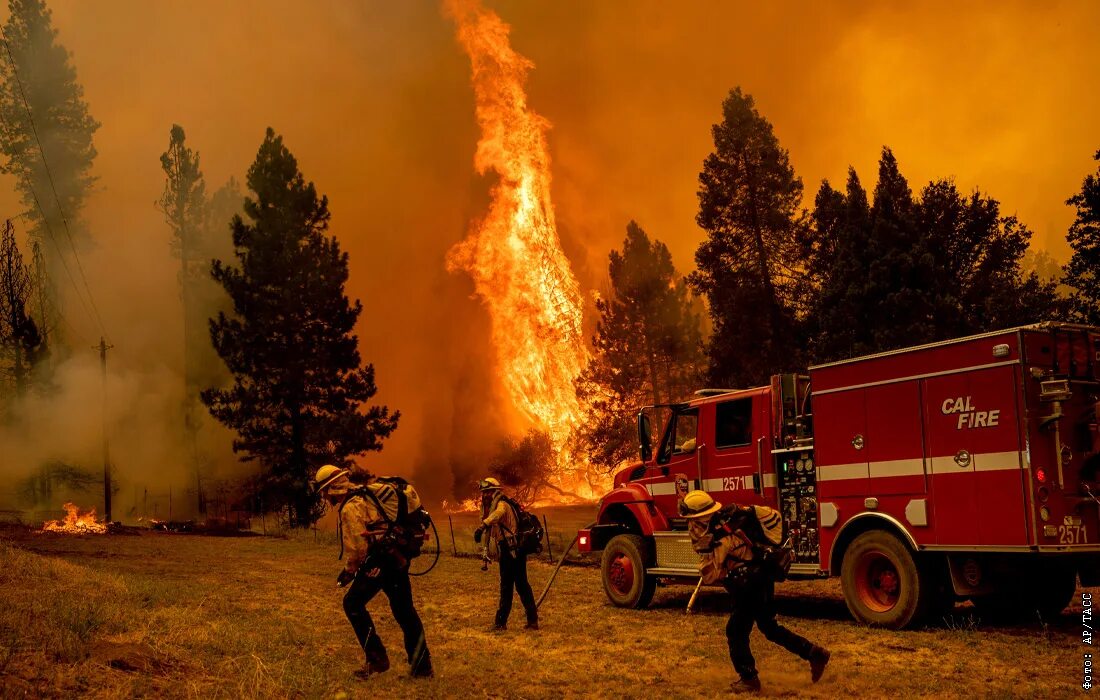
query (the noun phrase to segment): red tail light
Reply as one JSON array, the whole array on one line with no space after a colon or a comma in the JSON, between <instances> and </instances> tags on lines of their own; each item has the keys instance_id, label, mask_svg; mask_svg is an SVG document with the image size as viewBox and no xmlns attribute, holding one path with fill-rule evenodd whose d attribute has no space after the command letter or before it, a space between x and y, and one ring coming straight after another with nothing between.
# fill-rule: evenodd
<instances>
[{"instance_id":1,"label":"red tail light","mask_svg":"<svg viewBox=\"0 0 1100 700\"><path fill-rule=\"evenodd\" d=\"M1040 469L1036 470L1036 477L1039 483L1045 483L1046 479L1046 474L1044 470L1040 468Z\"/></svg>"}]
</instances>

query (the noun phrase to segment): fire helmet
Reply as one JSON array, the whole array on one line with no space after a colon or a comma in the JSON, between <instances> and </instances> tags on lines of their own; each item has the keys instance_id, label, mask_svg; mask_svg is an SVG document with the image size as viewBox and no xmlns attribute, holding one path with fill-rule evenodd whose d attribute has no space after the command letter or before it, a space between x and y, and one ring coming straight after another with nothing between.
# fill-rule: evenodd
<instances>
[{"instance_id":1,"label":"fire helmet","mask_svg":"<svg viewBox=\"0 0 1100 700\"><path fill-rule=\"evenodd\" d=\"M316 471L314 479L314 487L316 492L322 492L342 477L346 477L350 473L346 470L333 465L325 465Z\"/></svg>"},{"instance_id":2,"label":"fire helmet","mask_svg":"<svg viewBox=\"0 0 1100 700\"><path fill-rule=\"evenodd\" d=\"M497 490L501 488L500 482L494 477L489 477L479 481L478 485L480 490L483 492Z\"/></svg>"},{"instance_id":3,"label":"fire helmet","mask_svg":"<svg viewBox=\"0 0 1100 700\"><path fill-rule=\"evenodd\" d=\"M680 506L680 511L681 515L689 519L695 519L704 517L712 514L721 509L722 505L704 491L700 490L694 490L685 495Z\"/></svg>"}]
</instances>

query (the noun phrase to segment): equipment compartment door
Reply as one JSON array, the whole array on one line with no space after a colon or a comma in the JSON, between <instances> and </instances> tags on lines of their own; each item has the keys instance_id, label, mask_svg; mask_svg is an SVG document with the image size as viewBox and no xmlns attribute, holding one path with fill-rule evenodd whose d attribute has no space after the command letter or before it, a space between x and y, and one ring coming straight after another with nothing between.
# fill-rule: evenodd
<instances>
[{"instance_id":1,"label":"equipment compartment door","mask_svg":"<svg viewBox=\"0 0 1100 700\"><path fill-rule=\"evenodd\" d=\"M957 374L924 380L926 443L926 453L930 461L935 540L937 544L972 546L979 543L978 495L975 465L972 456L973 446L968 442L969 433L963 433L957 426L956 407L965 408L969 387L966 374Z\"/></svg>"},{"instance_id":2,"label":"equipment compartment door","mask_svg":"<svg viewBox=\"0 0 1100 700\"><path fill-rule=\"evenodd\" d=\"M1026 535L1019 434L1014 392L1017 380L1013 365L928 379L924 381L926 448L930 461L937 544L966 546L981 545L1026 545Z\"/></svg>"},{"instance_id":3,"label":"equipment compartment door","mask_svg":"<svg viewBox=\"0 0 1100 700\"><path fill-rule=\"evenodd\" d=\"M866 393L867 431L865 451L869 462L869 496L901 494L921 495L927 492L922 431L921 400L919 382L915 380L867 388Z\"/></svg>"},{"instance_id":4,"label":"equipment compartment door","mask_svg":"<svg viewBox=\"0 0 1100 700\"><path fill-rule=\"evenodd\" d=\"M820 496L824 499L848 496L866 496L868 486L867 425L865 389L855 389L814 395L813 402L815 440L814 445L817 464L817 483Z\"/></svg>"},{"instance_id":5,"label":"equipment compartment door","mask_svg":"<svg viewBox=\"0 0 1100 700\"><path fill-rule=\"evenodd\" d=\"M1024 486L1027 475L1022 466L1020 427L1016 398L1017 390L1021 383L1018 366L1004 366L972 373L970 379L970 394L973 398L974 415L961 420L974 434L972 442L974 446L980 520L980 545L1016 546L1028 544L1027 524L1028 520L1024 496Z\"/></svg>"}]
</instances>

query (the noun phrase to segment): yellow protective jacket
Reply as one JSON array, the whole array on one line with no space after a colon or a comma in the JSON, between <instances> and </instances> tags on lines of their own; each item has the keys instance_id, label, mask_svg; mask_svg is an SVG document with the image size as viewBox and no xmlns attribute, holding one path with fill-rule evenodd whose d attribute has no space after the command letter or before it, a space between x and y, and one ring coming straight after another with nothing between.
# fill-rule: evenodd
<instances>
[{"instance_id":1,"label":"yellow protective jacket","mask_svg":"<svg viewBox=\"0 0 1100 700\"><path fill-rule=\"evenodd\" d=\"M346 498L340 508L338 526L342 549L342 553L345 557L345 569L351 573L355 573L368 555L372 547L387 530L390 522L397 518L399 506L398 497L392 485L374 482L362 488L368 488L382 506L381 512L373 499L368 496L353 493Z\"/></svg>"},{"instance_id":2,"label":"yellow protective jacket","mask_svg":"<svg viewBox=\"0 0 1100 700\"><path fill-rule=\"evenodd\" d=\"M482 523L486 528L488 536L498 544L503 541L509 545L514 545L515 541L514 536L517 530L518 522L515 510L504 500L503 493L498 491L487 508L482 508Z\"/></svg>"}]
</instances>

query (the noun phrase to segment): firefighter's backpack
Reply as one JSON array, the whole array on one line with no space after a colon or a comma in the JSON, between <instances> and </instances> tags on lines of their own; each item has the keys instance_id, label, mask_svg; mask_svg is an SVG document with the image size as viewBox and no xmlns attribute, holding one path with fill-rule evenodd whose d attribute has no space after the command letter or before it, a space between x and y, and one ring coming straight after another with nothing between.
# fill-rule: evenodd
<instances>
[{"instance_id":1,"label":"firefighter's backpack","mask_svg":"<svg viewBox=\"0 0 1100 700\"><path fill-rule=\"evenodd\" d=\"M513 533L516 543L517 553L525 555L537 554L542 552L544 532L542 525L538 517L522 508L517 502L510 498L502 495L502 499L512 507L516 515L517 531Z\"/></svg>"},{"instance_id":2,"label":"firefighter's backpack","mask_svg":"<svg viewBox=\"0 0 1100 700\"><path fill-rule=\"evenodd\" d=\"M411 559L420 555L431 525L431 516L422 506L421 501L414 487L406 480L400 477L377 477L374 483L352 491L350 495L360 495L372 501L387 523L388 527L383 539L388 541L404 558ZM389 500L384 491L391 488L397 499L396 513L391 515L381 500Z\"/></svg>"},{"instance_id":3,"label":"firefighter's backpack","mask_svg":"<svg viewBox=\"0 0 1100 700\"><path fill-rule=\"evenodd\" d=\"M724 517L719 519L717 525L717 537L739 530L751 541L754 561L735 570L740 577L750 576L754 570L777 582L786 580L793 560L793 551L784 537L782 517L776 510L762 506L753 506L748 509L734 505L725 507Z\"/></svg>"},{"instance_id":4,"label":"firefighter's backpack","mask_svg":"<svg viewBox=\"0 0 1100 700\"><path fill-rule=\"evenodd\" d=\"M776 581L784 581L787 577L793 561L793 552L783 533L784 525L780 513L773 509L763 506L753 506L754 514L759 525L763 536L762 541L757 544L764 572Z\"/></svg>"}]
</instances>

